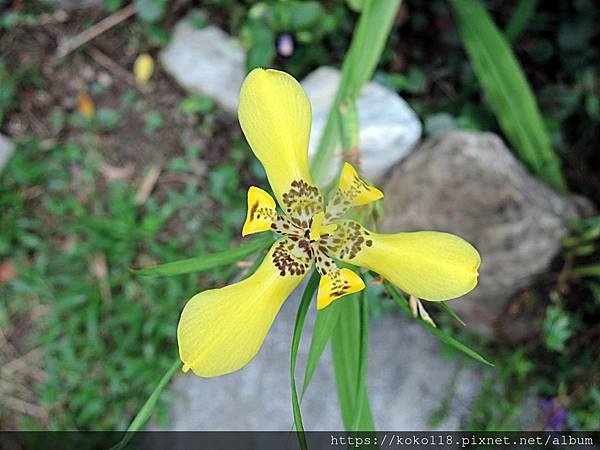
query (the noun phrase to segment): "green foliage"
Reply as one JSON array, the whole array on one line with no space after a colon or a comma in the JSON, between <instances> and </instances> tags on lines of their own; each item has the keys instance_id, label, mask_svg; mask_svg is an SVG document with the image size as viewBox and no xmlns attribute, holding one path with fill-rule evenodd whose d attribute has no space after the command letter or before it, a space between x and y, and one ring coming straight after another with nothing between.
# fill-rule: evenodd
<instances>
[{"instance_id":1,"label":"green foliage","mask_svg":"<svg viewBox=\"0 0 600 450\"><path fill-rule=\"evenodd\" d=\"M172 355L176 353L175 331L182 304L202 287L221 282L237 271L234 266L201 276L189 275L166 279L141 278L128 272L129 267L227 249L239 231L239 219L244 213L244 194L238 183L220 184L218 177L208 184L210 189L200 192L192 183L181 192L173 191L162 197L150 197L142 207L134 202L138 186L119 181L101 182L100 164L95 150L73 142L47 149L37 140L17 141L17 150L0 178L0 229L0 261L8 258L18 273L17 277L0 286L0 323L7 329L18 326L29 335L27 345L31 348L40 347L44 358L45 380L35 387L42 406L50 412L49 429L125 429L132 415L151 393L157 381L172 365ZM229 204L228 211L215 210L198 221L197 212L216 200ZM159 419L165 417L163 400L158 403ZM102 195L85 194L105 185ZM169 230L172 226L182 227L177 234ZM73 180L72 169L77 167L78 177ZM38 310L44 313L37 319L32 319ZM43 196L30 194L43 191Z\"/></svg>"},{"instance_id":2,"label":"green foliage","mask_svg":"<svg viewBox=\"0 0 600 450\"><path fill-rule=\"evenodd\" d=\"M477 361L489 366L493 367L494 365L480 354L466 345L460 342L450 335L426 322L420 318L416 318L428 331L446 344L463 353ZM392 285L386 282L386 287L389 294L405 314L412 316L410 309L406 300L399 290ZM457 317L453 312L449 315L456 319ZM446 306L448 308L447 312L451 310Z\"/></svg>"},{"instance_id":3,"label":"green foliage","mask_svg":"<svg viewBox=\"0 0 600 450\"><path fill-rule=\"evenodd\" d=\"M556 285L548 292L549 303L540 305L539 290L533 303L537 309L543 308L538 320L532 321L531 327L540 331L541 339L532 338L512 344L498 345L491 349L496 365L496 371L486 374L483 386L470 418L463 424L466 429L500 430L521 429L524 417L530 425L533 408L539 417L536 426L540 428L548 427L541 411L537 411L536 399L553 400L566 412L566 421L561 428L576 430L595 430L600 419L598 389L600 366L600 350L596 344L600 311L600 274L586 273L584 278L577 271L598 258L600 235L600 217L594 217L572 223L573 235L564 240L565 252L563 269L556 279ZM536 311L523 311L528 316L535 317Z\"/></svg>"},{"instance_id":4,"label":"green foliage","mask_svg":"<svg viewBox=\"0 0 600 450\"><path fill-rule=\"evenodd\" d=\"M216 107L216 103L212 98L204 96L198 97L187 97L181 102L180 107L181 112L187 115L202 114L207 114L213 111Z\"/></svg>"},{"instance_id":5,"label":"green foliage","mask_svg":"<svg viewBox=\"0 0 600 450\"><path fill-rule=\"evenodd\" d=\"M158 384L126 430L126 435L116 448L119 450L124 448L134 433L141 430L151 417L155 409L161 394L167 386L175 374L182 366L181 361L178 356L173 364L160 380Z\"/></svg>"},{"instance_id":6,"label":"green foliage","mask_svg":"<svg viewBox=\"0 0 600 450\"><path fill-rule=\"evenodd\" d=\"M155 23L158 22L164 18L168 4L169 4L169 0L134 0L136 7L136 11L139 18L143 21L151 23Z\"/></svg>"},{"instance_id":7,"label":"green foliage","mask_svg":"<svg viewBox=\"0 0 600 450\"><path fill-rule=\"evenodd\" d=\"M546 311L546 315L543 322L543 329L546 346L550 349L559 352L564 350L566 341L572 336L572 330L569 316L558 306L549 306Z\"/></svg>"},{"instance_id":8,"label":"green foliage","mask_svg":"<svg viewBox=\"0 0 600 450\"><path fill-rule=\"evenodd\" d=\"M336 143L339 142L339 109L343 100L352 101L357 99L363 86L372 76L379 60L392 25L395 14L400 2L399 0L393 0L382 2L367 0L364 4L359 22L352 43L342 66L342 75L336 96L329 112L325 128L311 166L311 172L316 182L321 182L332 159Z\"/></svg>"},{"instance_id":9,"label":"green foliage","mask_svg":"<svg viewBox=\"0 0 600 450\"><path fill-rule=\"evenodd\" d=\"M560 160L551 147L551 141L540 113L534 96L522 70L505 38L495 25L488 13L478 0L452 0L452 4L457 16L462 38L475 72L486 94L503 130L522 160L528 165L533 172L559 191L566 189L560 166Z\"/></svg>"},{"instance_id":10,"label":"green foliage","mask_svg":"<svg viewBox=\"0 0 600 450\"><path fill-rule=\"evenodd\" d=\"M286 33L295 38L296 44L311 44L310 50L305 52L300 47L288 63L288 71L293 73L297 71L294 67L307 67L312 63L311 59L321 54L321 48L316 48L328 36L334 33L341 24L339 16L341 10L338 5L330 10L324 9L318 1L292 1L279 1L261 2L251 8L241 34L243 41L248 48L246 59L246 67L248 71L258 67L267 67L272 66L277 54L276 43L276 36L281 33Z\"/></svg>"},{"instance_id":11,"label":"green foliage","mask_svg":"<svg viewBox=\"0 0 600 450\"><path fill-rule=\"evenodd\" d=\"M303 397L310 384L313 374L337 324L339 316L341 302L332 302L327 308L317 311L316 317L313 329L309 351L307 359L301 397Z\"/></svg>"},{"instance_id":12,"label":"green foliage","mask_svg":"<svg viewBox=\"0 0 600 450\"><path fill-rule=\"evenodd\" d=\"M198 272L202 272L237 262L255 253L268 247L273 243L273 239L270 235L266 237L258 238L248 243L221 252L208 254L184 260L176 261L138 270L132 270L132 272L138 275L155 276L170 276Z\"/></svg>"},{"instance_id":13,"label":"green foliage","mask_svg":"<svg viewBox=\"0 0 600 450\"><path fill-rule=\"evenodd\" d=\"M375 431L375 426L372 415L365 382L364 373L366 361L365 346L361 332L364 328L364 315L360 310L360 295L352 294L340 300L340 311L338 320L331 337L333 362L336 384L344 426L347 431ZM366 298L361 303L365 304Z\"/></svg>"}]
</instances>

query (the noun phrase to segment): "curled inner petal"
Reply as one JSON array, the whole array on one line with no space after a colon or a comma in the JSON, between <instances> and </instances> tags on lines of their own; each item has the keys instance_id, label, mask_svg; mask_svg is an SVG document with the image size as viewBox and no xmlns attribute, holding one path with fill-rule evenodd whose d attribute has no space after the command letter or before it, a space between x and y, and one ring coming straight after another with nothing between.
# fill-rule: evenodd
<instances>
[{"instance_id":1,"label":"curled inner petal","mask_svg":"<svg viewBox=\"0 0 600 450\"><path fill-rule=\"evenodd\" d=\"M297 244L285 238L276 242L256 272L246 279L222 288L204 291L194 296L186 305L181 316L177 332L180 357L184 364L183 371L191 369L196 375L204 377L214 377L235 371L246 365L258 352L275 317L286 298L300 282L310 267L310 259L302 256L307 254Z\"/></svg>"},{"instance_id":2,"label":"curled inner petal","mask_svg":"<svg viewBox=\"0 0 600 450\"><path fill-rule=\"evenodd\" d=\"M357 206L362 206L380 199L384 196L380 190L372 186L363 180L349 163L344 163L337 191L329 201L326 208L326 222L342 217L350 208Z\"/></svg>"},{"instance_id":3,"label":"curled inner petal","mask_svg":"<svg viewBox=\"0 0 600 450\"><path fill-rule=\"evenodd\" d=\"M334 262L325 252L325 248L321 247L318 243L313 243L313 251L315 255L315 259L316 267L321 276L317 298L317 309L322 309L326 307L335 300L344 296L360 291L366 287L362 279L350 269L344 268L340 269Z\"/></svg>"},{"instance_id":4,"label":"curled inner petal","mask_svg":"<svg viewBox=\"0 0 600 450\"><path fill-rule=\"evenodd\" d=\"M242 232L242 236L267 230L271 230L283 235L293 234L298 235L303 234L303 230L297 226L285 217L277 213L275 201L267 192L255 186L251 186L248 191L248 203L246 220L243 226Z\"/></svg>"}]
</instances>

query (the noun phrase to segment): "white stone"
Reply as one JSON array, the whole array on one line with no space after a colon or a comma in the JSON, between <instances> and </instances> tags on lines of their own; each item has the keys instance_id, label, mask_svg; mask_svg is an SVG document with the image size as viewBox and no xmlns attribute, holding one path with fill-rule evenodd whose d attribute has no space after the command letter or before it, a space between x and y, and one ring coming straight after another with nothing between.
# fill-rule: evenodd
<instances>
[{"instance_id":1,"label":"white stone","mask_svg":"<svg viewBox=\"0 0 600 450\"><path fill-rule=\"evenodd\" d=\"M242 48L229 36L215 25L200 29L194 28L185 18L176 25L170 44L160 53L160 59L166 71L187 91L195 95L203 95L211 97L229 114L236 115L240 89L245 75L245 54Z\"/></svg>"},{"instance_id":2,"label":"white stone","mask_svg":"<svg viewBox=\"0 0 600 450\"><path fill-rule=\"evenodd\" d=\"M360 149L361 172L365 178L374 183L380 182L388 170L411 152L420 138L422 130L421 124L416 114L399 95L375 82L369 82L363 89L357 103L359 117L360 135L359 145ZM327 118L329 110L336 94L341 75L339 70L328 67L321 67L307 76L302 83L312 104L313 122L309 150L309 156L314 154L320 140ZM331 180L338 169L338 165L333 165L326 181ZM341 161L341 146L337 146L334 157L336 161Z\"/></svg>"},{"instance_id":3,"label":"white stone","mask_svg":"<svg viewBox=\"0 0 600 450\"><path fill-rule=\"evenodd\" d=\"M14 151L14 146L10 139L0 133L0 174L8 162Z\"/></svg>"}]
</instances>

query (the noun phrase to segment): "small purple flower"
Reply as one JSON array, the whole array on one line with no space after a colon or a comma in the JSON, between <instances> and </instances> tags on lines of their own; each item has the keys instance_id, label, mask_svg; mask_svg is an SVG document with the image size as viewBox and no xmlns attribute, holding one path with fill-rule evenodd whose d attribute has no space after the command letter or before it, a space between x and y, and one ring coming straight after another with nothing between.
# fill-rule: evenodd
<instances>
[{"instance_id":1,"label":"small purple flower","mask_svg":"<svg viewBox=\"0 0 600 450\"><path fill-rule=\"evenodd\" d=\"M285 58L289 57L293 54L295 47L293 36L287 33L282 33L277 36L276 42L276 46L278 55Z\"/></svg>"},{"instance_id":2,"label":"small purple flower","mask_svg":"<svg viewBox=\"0 0 600 450\"><path fill-rule=\"evenodd\" d=\"M552 398L550 399L540 399L540 408L541 416L544 426L544 430L549 431L563 430L567 416L567 412L556 398Z\"/></svg>"}]
</instances>

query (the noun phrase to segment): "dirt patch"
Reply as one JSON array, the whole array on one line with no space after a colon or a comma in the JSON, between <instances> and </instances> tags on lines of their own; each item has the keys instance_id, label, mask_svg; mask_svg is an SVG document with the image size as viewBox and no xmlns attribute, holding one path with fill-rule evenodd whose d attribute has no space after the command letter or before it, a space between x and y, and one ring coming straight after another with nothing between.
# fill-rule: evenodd
<instances>
[{"instance_id":1,"label":"dirt patch","mask_svg":"<svg viewBox=\"0 0 600 450\"><path fill-rule=\"evenodd\" d=\"M108 164L118 166L133 164L136 173L141 174L149 164L162 165L174 156L183 156L186 148L196 146L203 149L202 163L209 169L227 157L233 139L240 136L238 127L235 121L219 112L213 113L215 117L209 134L198 126L198 118L186 116L180 111L180 104L186 95L162 71L160 65L156 65L150 89L136 85L131 68L140 51L148 51L157 61L157 50L142 43L134 47L130 36L143 36L138 23L132 19L109 30L81 48L61 59L56 56L57 45L67 36L72 36L87 28L100 19L98 12L84 11L79 13L69 12L68 20L43 22L37 25L16 27L0 37L0 45L4 50L4 59L11 73L27 73L26 80L18 87L17 98L21 108L10 115L3 131L14 138L32 133L42 139L53 141L81 140L85 134L98 149ZM57 126L56 122L61 113L68 115L77 110L77 97L83 94L88 95L94 104L96 115L108 112L118 114L118 121L110 127L98 127L91 132L68 123ZM152 113L160 122L149 129L148 113Z\"/></svg>"}]
</instances>

